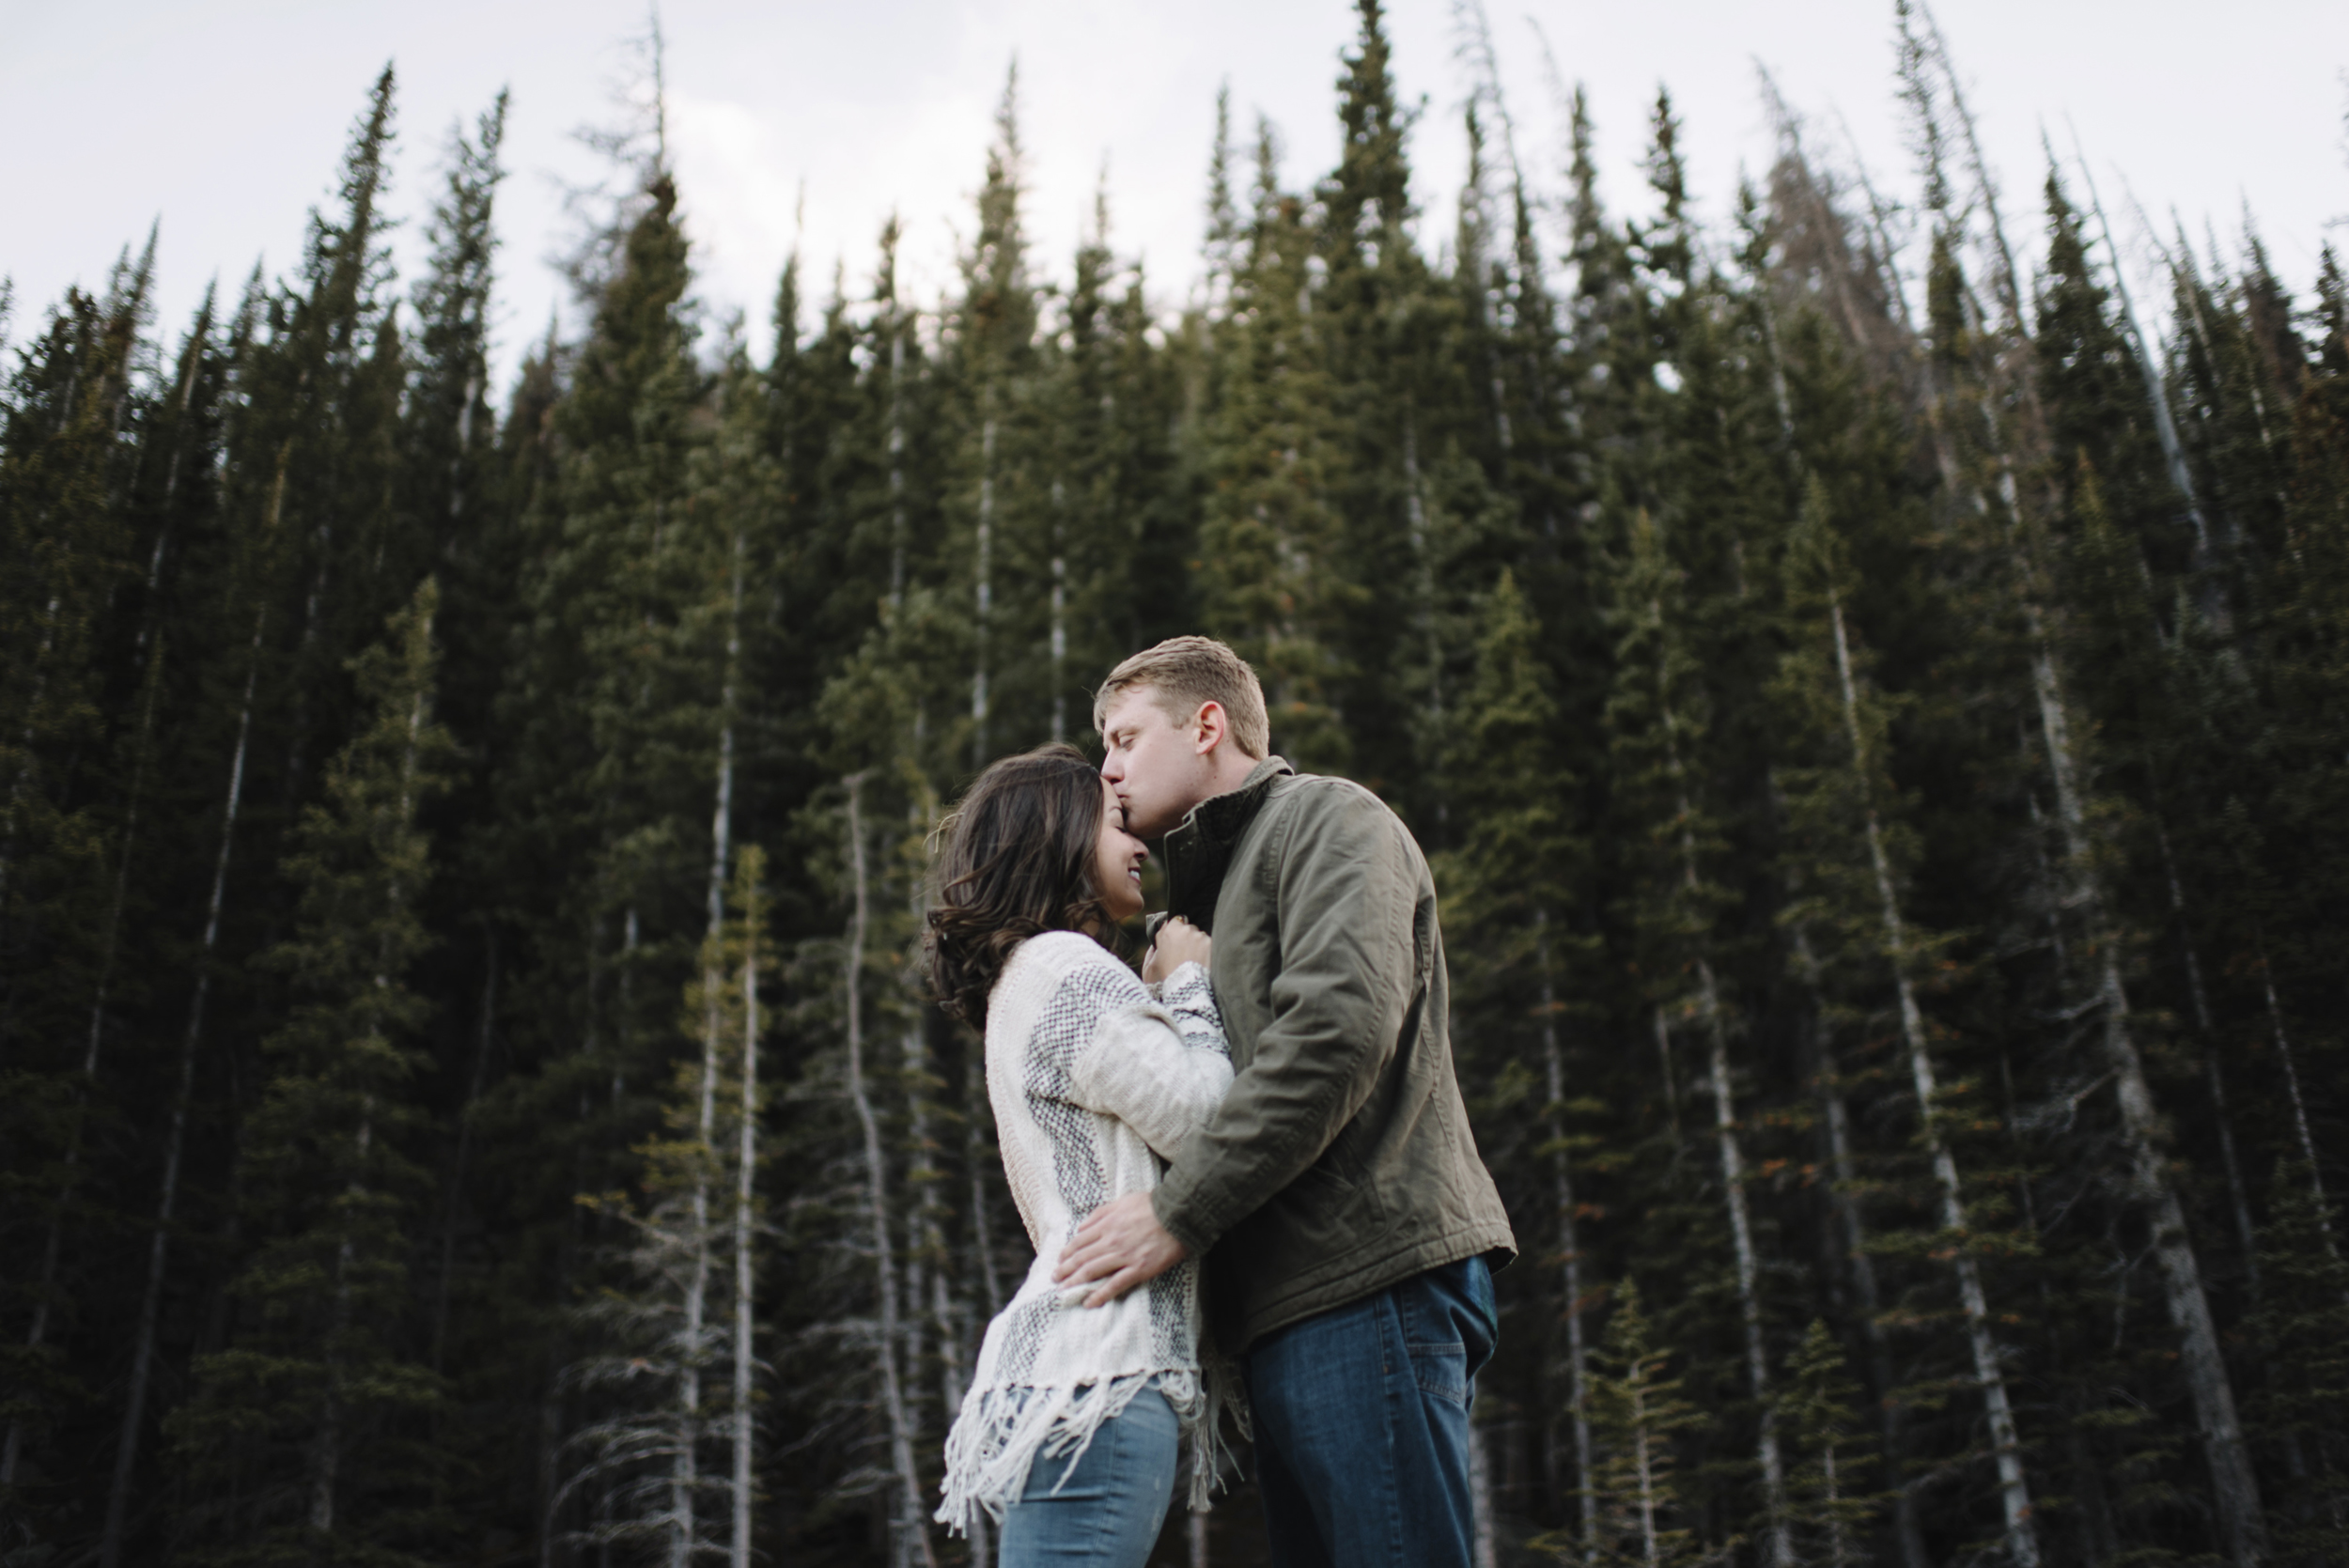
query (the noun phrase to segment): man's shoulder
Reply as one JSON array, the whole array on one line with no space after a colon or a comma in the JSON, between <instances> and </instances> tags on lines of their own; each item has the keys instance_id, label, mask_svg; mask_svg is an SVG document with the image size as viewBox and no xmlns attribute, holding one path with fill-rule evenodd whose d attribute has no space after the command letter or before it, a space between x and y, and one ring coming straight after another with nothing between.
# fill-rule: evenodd
<instances>
[{"instance_id":1,"label":"man's shoulder","mask_svg":"<svg viewBox=\"0 0 2349 1568\"><path fill-rule=\"evenodd\" d=\"M1270 799L1312 809L1365 809L1372 807L1392 814L1382 800L1371 789L1354 781L1338 776L1291 772L1272 781Z\"/></svg>"},{"instance_id":2,"label":"man's shoulder","mask_svg":"<svg viewBox=\"0 0 2349 1568\"><path fill-rule=\"evenodd\" d=\"M1390 834L1400 854L1418 862L1424 858L1408 824L1374 790L1351 780L1329 775L1295 774L1278 781L1270 804L1278 808L1267 816L1285 819L1276 836L1267 842L1299 846L1326 839L1359 846L1364 834Z\"/></svg>"},{"instance_id":3,"label":"man's shoulder","mask_svg":"<svg viewBox=\"0 0 2349 1568\"><path fill-rule=\"evenodd\" d=\"M1375 791L1351 780L1330 775L1293 774L1276 781L1270 799L1289 812L1314 817L1333 817L1361 821L1386 821L1408 837L1408 831L1399 816Z\"/></svg>"}]
</instances>

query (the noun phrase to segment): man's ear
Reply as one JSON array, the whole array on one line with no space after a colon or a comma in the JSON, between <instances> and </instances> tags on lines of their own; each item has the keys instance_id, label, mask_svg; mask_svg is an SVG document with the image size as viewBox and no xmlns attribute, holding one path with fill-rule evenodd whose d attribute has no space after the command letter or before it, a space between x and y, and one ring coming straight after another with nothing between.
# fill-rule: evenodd
<instances>
[{"instance_id":1,"label":"man's ear","mask_svg":"<svg viewBox=\"0 0 2349 1568\"><path fill-rule=\"evenodd\" d=\"M1195 754L1206 755L1230 735L1228 717L1219 702L1210 701L1202 705L1196 717L1197 737L1194 749Z\"/></svg>"}]
</instances>

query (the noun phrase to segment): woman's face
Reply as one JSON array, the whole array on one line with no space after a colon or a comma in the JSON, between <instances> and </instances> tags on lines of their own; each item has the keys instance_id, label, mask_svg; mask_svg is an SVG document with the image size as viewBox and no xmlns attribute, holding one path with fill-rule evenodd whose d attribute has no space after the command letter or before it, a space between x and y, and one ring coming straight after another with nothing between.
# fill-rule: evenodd
<instances>
[{"instance_id":1,"label":"woman's face","mask_svg":"<svg viewBox=\"0 0 2349 1568\"><path fill-rule=\"evenodd\" d=\"M1124 814L1112 785L1105 779L1101 784L1104 799L1102 820L1097 846L1094 879L1103 904L1112 918L1121 922L1142 911L1143 906L1141 869L1149 853L1144 843L1126 831Z\"/></svg>"}]
</instances>

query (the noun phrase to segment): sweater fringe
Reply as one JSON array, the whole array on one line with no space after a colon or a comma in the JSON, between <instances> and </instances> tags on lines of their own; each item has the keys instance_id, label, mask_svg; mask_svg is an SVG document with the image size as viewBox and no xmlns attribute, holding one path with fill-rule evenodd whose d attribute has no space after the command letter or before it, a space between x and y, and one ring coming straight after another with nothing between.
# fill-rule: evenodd
<instances>
[{"instance_id":1,"label":"sweater fringe","mask_svg":"<svg viewBox=\"0 0 2349 1568\"><path fill-rule=\"evenodd\" d=\"M941 1504L933 1516L954 1534L967 1536L981 1512L998 1525L1024 1489L1036 1458L1068 1459L1062 1484L1105 1423L1122 1414L1134 1397L1154 1384L1172 1405L1191 1452L1188 1505L1192 1512L1206 1512L1213 1491L1223 1484L1226 1467L1237 1471L1237 1461L1221 1430L1221 1412L1232 1411L1245 1436L1245 1403L1222 1368L1212 1366L1202 1372L1175 1369L1130 1373L1094 1382L1060 1387L1007 1386L971 1389L947 1440Z\"/></svg>"}]
</instances>

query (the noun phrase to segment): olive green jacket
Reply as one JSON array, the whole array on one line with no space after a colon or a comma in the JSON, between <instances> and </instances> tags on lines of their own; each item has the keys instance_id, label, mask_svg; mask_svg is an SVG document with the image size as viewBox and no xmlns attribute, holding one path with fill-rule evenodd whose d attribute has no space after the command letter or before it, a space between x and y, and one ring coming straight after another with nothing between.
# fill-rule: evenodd
<instances>
[{"instance_id":1,"label":"olive green jacket","mask_svg":"<svg viewBox=\"0 0 2349 1568\"><path fill-rule=\"evenodd\" d=\"M1423 1270L1482 1253L1516 1254L1513 1234L1494 1184L1478 1156L1455 1078L1448 1034L1447 981L1431 873L1406 826L1370 791L1342 779L1298 775L1278 756L1258 765L1239 790L1202 802L1164 842L1171 909L1214 937L1210 972L1237 1077L1219 1110L1179 1148L1153 1201L1160 1223L1195 1256L1208 1254L1212 1327L1224 1349L1237 1354L1265 1333L1364 1296Z\"/></svg>"}]
</instances>

